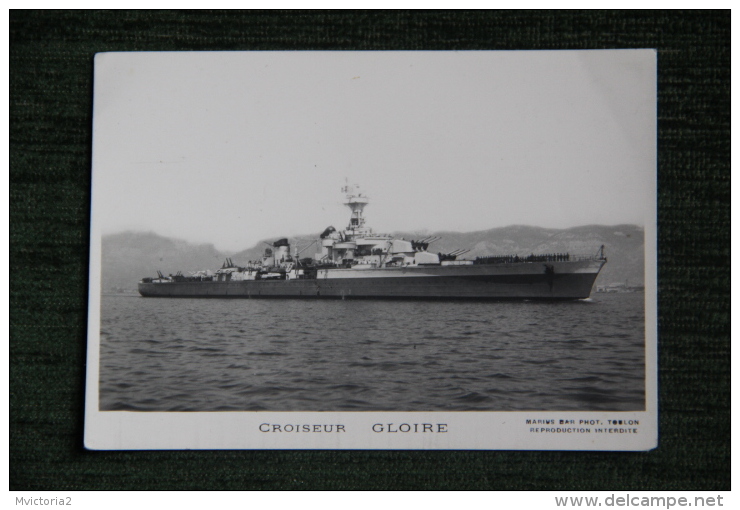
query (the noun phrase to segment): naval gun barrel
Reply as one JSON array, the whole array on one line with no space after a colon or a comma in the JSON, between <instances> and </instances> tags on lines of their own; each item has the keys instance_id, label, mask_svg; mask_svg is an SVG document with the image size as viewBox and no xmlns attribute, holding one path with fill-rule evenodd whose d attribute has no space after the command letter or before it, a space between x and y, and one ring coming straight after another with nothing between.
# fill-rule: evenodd
<instances>
[{"instance_id":1,"label":"naval gun barrel","mask_svg":"<svg viewBox=\"0 0 740 510\"><path fill-rule=\"evenodd\" d=\"M430 244L437 241L441 239L441 237L437 236L428 236L420 241L421 243L425 243Z\"/></svg>"}]
</instances>

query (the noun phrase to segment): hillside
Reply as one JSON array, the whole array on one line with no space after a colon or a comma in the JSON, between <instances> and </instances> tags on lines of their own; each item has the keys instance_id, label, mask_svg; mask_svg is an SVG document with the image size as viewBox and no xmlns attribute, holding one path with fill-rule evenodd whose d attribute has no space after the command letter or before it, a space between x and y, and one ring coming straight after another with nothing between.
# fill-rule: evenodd
<instances>
[{"instance_id":1,"label":"hillside","mask_svg":"<svg viewBox=\"0 0 740 510\"><path fill-rule=\"evenodd\" d=\"M493 255L525 255L543 253L595 254L600 246L604 245L608 261L597 281L598 286L628 281L630 285L644 285L644 234L642 228L634 225L603 226L591 225L559 230L527 226L515 225L482 231L462 233L458 232L394 232L395 236L407 239L419 239L435 235L443 238L430 246L429 251L448 252L460 248L471 249L463 258ZM164 237L153 233L126 232L102 237L102 287L106 292L114 289L135 290L137 281L146 276L155 276L158 269L165 274L185 273L205 269L218 269L228 255L235 263L242 264L260 258L266 246L261 242L250 248L231 255L217 250L210 244L196 244ZM319 235L315 234L291 238L291 243L300 250L305 249L301 256L313 256L316 246L309 246Z\"/></svg>"},{"instance_id":2,"label":"hillside","mask_svg":"<svg viewBox=\"0 0 740 510\"><path fill-rule=\"evenodd\" d=\"M156 276L157 269L166 274L174 274L178 271L186 272L200 269L220 267L225 256L209 244L196 245L182 240L171 239L153 233L125 232L102 237L102 290L107 291L114 289L135 290L137 281L146 276Z\"/></svg>"}]
</instances>

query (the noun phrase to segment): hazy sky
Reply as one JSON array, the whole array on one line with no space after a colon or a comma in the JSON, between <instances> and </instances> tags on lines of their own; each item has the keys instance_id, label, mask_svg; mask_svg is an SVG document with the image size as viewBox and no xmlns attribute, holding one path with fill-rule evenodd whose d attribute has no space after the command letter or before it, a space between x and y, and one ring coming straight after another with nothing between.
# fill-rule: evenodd
<instances>
[{"instance_id":1,"label":"hazy sky","mask_svg":"<svg viewBox=\"0 0 740 510\"><path fill-rule=\"evenodd\" d=\"M93 169L93 232L105 234L128 230L150 231L235 251L249 247L262 239L318 233L328 226L345 227L349 217L340 189L346 181L360 184L372 200L365 213L369 226L380 232L427 229L469 231L516 224L561 228L586 224L650 223L655 221L656 139L656 57L652 50L611 50L607 51L452 52L258 52L108 53L95 57Z\"/></svg>"}]
</instances>

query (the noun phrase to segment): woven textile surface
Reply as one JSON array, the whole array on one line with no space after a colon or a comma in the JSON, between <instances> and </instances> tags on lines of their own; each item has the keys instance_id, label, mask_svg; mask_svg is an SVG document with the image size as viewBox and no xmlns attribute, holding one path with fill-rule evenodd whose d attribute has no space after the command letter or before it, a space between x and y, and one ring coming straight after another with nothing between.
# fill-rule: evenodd
<instances>
[{"instance_id":1,"label":"woven textile surface","mask_svg":"<svg viewBox=\"0 0 740 510\"><path fill-rule=\"evenodd\" d=\"M464 11L460 12L366 12L10 11L10 488L15 490L158 489L602 489L617 490L664 489L730 490L730 13L725 11L557 12ZM659 72L659 221L660 441L657 450L642 453L578 452L350 451L234 451L90 452L82 448L90 206L93 54L103 51L199 50L433 50L590 49L602 48L657 48Z\"/></svg>"}]
</instances>

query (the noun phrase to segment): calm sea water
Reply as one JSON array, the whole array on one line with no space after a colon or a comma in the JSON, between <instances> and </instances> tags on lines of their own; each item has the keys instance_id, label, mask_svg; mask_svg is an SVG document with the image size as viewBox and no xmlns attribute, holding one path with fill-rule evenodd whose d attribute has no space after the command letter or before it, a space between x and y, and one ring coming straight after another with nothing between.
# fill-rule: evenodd
<instances>
[{"instance_id":1,"label":"calm sea water","mask_svg":"<svg viewBox=\"0 0 740 510\"><path fill-rule=\"evenodd\" d=\"M644 410L644 295L640 293L619 294L594 294L590 300L570 302L466 302L147 299L132 295L102 296L100 406L101 410L171 411L384 411Z\"/></svg>"}]
</instances>

